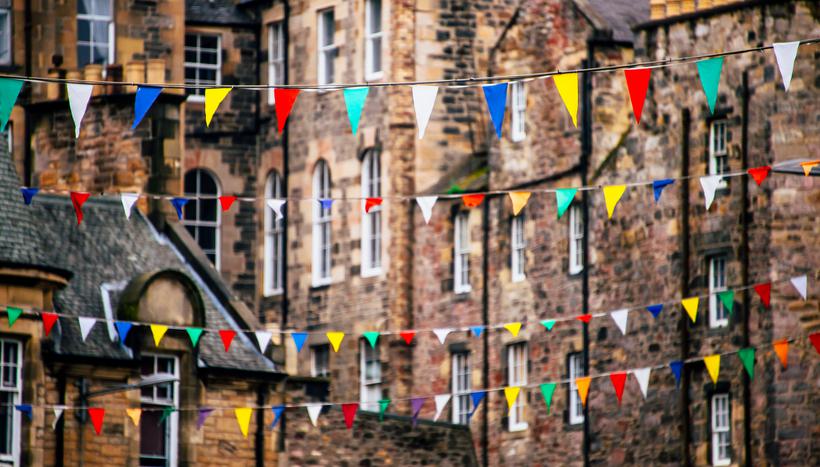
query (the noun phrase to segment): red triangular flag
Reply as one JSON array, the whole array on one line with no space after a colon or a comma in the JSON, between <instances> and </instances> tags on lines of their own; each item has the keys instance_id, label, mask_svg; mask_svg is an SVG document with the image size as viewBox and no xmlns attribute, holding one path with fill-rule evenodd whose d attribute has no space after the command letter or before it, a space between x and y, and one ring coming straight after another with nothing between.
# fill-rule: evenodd
<instances>
[{"instance_id":1,"label":"red triangular flag","mask_svg":"<svg viewBox=\"0 0 820 467\"><path fill-rule=\"evenodd\" d=\"M365 213L369 213L372 208L376 206L378 206L382 204L382 198L366 198L365 203Z\"/></svg>"},{"instance_id":2,"label":"red triangular flag","mask_svg":"<svg viewBox=\"0 0 820 467\"><path fill-rule=\"evenodd\" d=\"M591 321L592 317L592 315L590 314L586 314L578 316L575 318L580 321L585 323L589 323Z\"/></svg>"},{"instance_id":3,"label":"red triangular flag","mask_svg":"<svg viewBox=\"0 0 820 467\"><path fill-rule=\"evenodd\" d=\"M43 323L44 327L45 335L48 336L51 330L58 319L58 315L54 313L41 312L41 316Z\"/></svg>"},{"instance_id":4,"label":"red triangular flag","mask_svg":"<svg viewBox=\"0 0 820 467\"><path fill-rule=\"evenodd\" d=\"M219 334L224 346L226 352L229 351L230 346L236 334L236 332L232 330L219 330Z\"/></svg>"},{"instance_id":5,"label":"red triangular flag","mask_svg":"<svg viewBox=\"0 0 820 467\"><path fill-rule=\"evenodd\" d=\"M274 90L275 110L277 119L278 131L281 133L284 128L287 119L298 95L300 91L299 89L289 89L275 88Z\"/></svg>"},{"instance_id":6,"label":"red triangular flag","mask_svg":"<svg viewBox=\"0 0 820 467\"><path fill-rule=\"evenodd\" d=\"M771 283L766 283L762 284L758 284L754 286L754 289L759 296L763 304L766 308L770 308L770 301Z\"/></svg>"},{"instance_id":7,"label":"red triangular flag","mask_svg":"<svg viewBox=\"0 0 820 467\"><path fill-rule=\"evenodd\" d=\"M347 429L351 429L353 425L356 413L359 407L359 403L348 403L340 405L343 411L344 419Z\"/></svg>"},{"instance_id":8,"label":"red triangular flag","mask_svg":"<svg viewBox=\"0 0 820 467\"><path fill-rule=\"evenodd\" d=\"M619 405L621 404L622 396L624 389L625 382L627 377L627 373L623 372L610 373L610 378L613 386L615 390Z\"/></svg>"},{"instance_id":9,"label":"red triangular flag","mask_svg":"<svg viewBox=\"0 0 820 467\"><path fill-rule=\"evenodd\" d=\"M637 68L635 69L628 69L624 70L626 80L634 115L637 123L639 124L651 75L651 68Z\"/></svg>"},{"instance_id":10,"label":"red triangular flag","mask_svg":"<svg viewBox=\"0 0 820 467\"><path fill-rule=\"evenodd\" d=\"M236 201L237 197L235 196L220 196L219 199L221 205L222 211L226 211L229 210L233 203Z\"/></svg>"},{"instance_id":11,"label":"red triangular flag","mask_svg":"<svg viewBox=\"0 0 820 467\"><path fill-rule=\"evenodd\" d=\"M90 196L90 193L84 192L74 192L70 192L70 196L75 212L77 219L78 226L82 222L83 216L82 205L87 201Z\"/></svg>"},{"instance_id":12,"label":"red triangular flag","mask_svg":"<svg viewBox=\"0 0 820 467\"><path fill-rule=\"evenodd\" d=\"M87 410L96 433L98 436L101 432L101 431L105 414L105 409L97 407L91 407L87 409Z\"/></svg>"},{"instance_id":13,"label":"red triangular flag","mask_svg":"<svg viewBox=\"0 0 820 467\"><path fill-rule=\"evenodd\" d=\"M484 194L470 194L468 195L463 195L462 198L464 205L468 208L473 208L481 204L485 196Z\"/></svg>"},{"instance_id":14,"label":"red triangular flag","mask_svg":"<svg viewBox=\"0 0 820 467\"><path fill-rule=\"evenodd\" d=\"M399 333L402 338L403 338L407 345L409 345L412 343L415 333L415 331L403 331Z\"/></svg>"},{"instance_id":15,"label":"red triangular flag","mask_svg":"<svg viewBox=\"0 0 820 467\"><path fill-rule=\"evenodd\" d=\"M814 333L809 335L809 338L819 355L820 353L820 332L816 332Z\"/></svg>"},{"instance_id":16,"label":"red triangular flag","mask_svg":"<svg viewBox=\"0 0 820 467\"><path fill-rule=\"evenodd\" d=\"M766 166L762 166L748 169L747 173L754 179L759 187L768 175L771 169L767 164Z\"/></svg>"}]
</instances>

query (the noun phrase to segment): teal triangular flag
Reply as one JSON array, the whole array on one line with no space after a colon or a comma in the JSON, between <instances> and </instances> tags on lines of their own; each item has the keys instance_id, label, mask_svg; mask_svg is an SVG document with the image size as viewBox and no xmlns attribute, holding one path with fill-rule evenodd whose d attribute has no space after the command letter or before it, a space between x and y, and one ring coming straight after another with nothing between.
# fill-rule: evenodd
<instances>
[{"instance_id":1,"label":"teal triangular flag","mask_svg":"<svg viewBox=\"0 0 820 467\"><path fill-rule=\"evenodd\" d=\"M541 323L548 331L551 331L556 322L557 321L553 319L551 320L542 320Z\"/></svg>"},{"instance_id":2,"label":"teal triangular flag","mask_svg":"<svg viewBox=\"0 0 820 467\"><path fill-rule=\"evenodd\" d=\"M363 333L363 337L369 342L372 348L375 348L380 334L379 332L375 332L371 331L372 332L365 332Z\"/></svg>"},{"instance_id":3,"label":"teal triangular flag","mask_svg":"<svg viewBox=\"0 0 820 467\"><path fill-rule=\"evenodd\" d=\"M382 421L385 413L391 401L390 399L383 399L379 401L380 410L379 411L379 420Z\"/></svg>"},{"instance_id":4,"label":"teal triangular flag","mask_svg":"<svg viewBox=\"0 0 820 467\"><path fill-rule=\"evenodd\" d=\"M168 406L170 407L164 407L162 411L162 412L158 425L161 425L176 409L173 407Z\"/></svg>"},{"instance_id":5,"label":"teal triangular flag","mask_svg":"<svg viewBox=\"0 0 820 467\"><path fill-rule=\"evenodd\" d=\"M717 295L720 300L731 316L733 311L734 299L735 294L733 290L726 290L728 291L719 292Z\"/></svg>"},{"instance_id":6,"label":"teal triangular flag","mask_svg":"<svg viewBox=\"0 0 820 467\"><path fill-rule=\"evenodd\" d=\"M15 307L7 307L7 310L9 327L12 327L16 321L21 315L24 311L22 309Z\"/></svg>"},{"instance_id":7,"label":"teal triangular flag","mask_svg":"<svg viewBox=\"0 0 820 467\"><path fill-rule=\"evenodd\" d=\"M369 91L369 87L359 87L355 88L348 88L344 89L343 93L352 132L355 135L357 131L367 96Z\"/></svg>"},{"instance_id":8,"label":"teal triangular flag","mask_svg":"<svg viewBox=\"0 0 820 467\"><path fill-rule=\"evenodd\" d=\"M571 203L574 198L578 188L562 188L556 190L556 199L558 214L558 218L561 218Z\"/></svg>"},{"instance_id":9,"label":"teal triangular flag","mask_svg":"<svg viewBox=\"0 0 820 467\"><path fill-rule=\"evenodd\" d=\"M545 383L540 385L540 388L546 404L547 412L549 415L551 408L551 404L554 392L556 388L557 384L555 383Z\"/></svg>"},{"instance_id":10,"label":"teal triangular flag","mask_svg":"<svg viewBox=\"0 0 820 467\"><path fill-rule=\"evenodd\" d=\"M755 349L750 347L751 348L743 348L738 351L738 355L744 366L749 375L750 379L753 379L754 375L754 367Z\"/></svg>"},{"instance_id":11,"label":"teal triangular flag","mask_svg":"<svg viewBox=\"0 0 820 467\"><path fill-rule=\"evenodd\" d=\"M0 78L0 132L5 130L11 112L24 82L17 80L4 78Z\"/></svg>"},{"instance_id":12,"label":"teal triangular flag","mask_svg":"<svg viewBox=\"0 0 820 467\"><path fill-rule=\"evenodd\" d=\"M190 338L193 347L196 347L201 336L203 332L203 328L196 328L188 327L190 328L186 328L186 330Z\"/></svg>"},{"instance_id":13,"label":"teal triangular flag","mask_svg":"<svg viewBox=\"0 0 820 467\"><path fill-rule=\"evenodd\" d=\"M698 71L703 90L706 96L708 105L711 113L714 113L718 92L719 84L723 61L723 57L717 57L706 60L698 61L697 66Z\"/></svg>"}]
</instances>

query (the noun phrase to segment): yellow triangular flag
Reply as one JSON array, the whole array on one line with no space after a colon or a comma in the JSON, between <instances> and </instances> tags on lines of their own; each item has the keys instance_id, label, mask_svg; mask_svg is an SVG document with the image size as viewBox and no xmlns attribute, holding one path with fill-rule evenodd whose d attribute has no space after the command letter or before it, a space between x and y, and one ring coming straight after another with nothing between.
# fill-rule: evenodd
<instances>
[{"instance_id":1,"label":"yellow triangular flag","mask_svg":"<svg viewBox=\"0 0 820 467\"><path fill-rule=\"evenodd\" d=\"M804 172L804 176L809 176L813 168L819 165L820 165L820 160L817 160L813 161L801 162L800 164Z\"/></svg>"},{"instance_id":2,"label":"yellow triangular flag","mask_svg":"<svg viewBox=\"0 0 820 467\"><path fill-rule=\"evenodd\" d=\"M132 421L135 426L139 426L141 415L142 410L139 408L127 408L126 411L127 415Z\"/></svg>"},{"instance_id":3,"label":"yellow triangular flag","mask_svg":"<svg viewBox=\"0 0 820 467\"><path fill-rule=\"evenodd\" d=\"M235 415L241 431L244 437L247 438L249 429L249 424L252 412L252 408L235 408Z\"/></svg>"},{"instance_id":4,"label":"yellow triangular flag","mask_svg":"<svg viewBox=\"0 0 820 467\"><path fill-rule=\"evenodd\" d=\"M562 99L572 119L574 126L577 127L578 96L579 96L578 87L578 73L566 73L553 76L553 80Z\"/></svg>"},{"instance_id":5,"label":"yellow triangular flag","mask_svg":"<svg viewBox=\"0 0 820 467\"><path fill-rule=\"evenodd\" d=\"M509 195L512 202L513 210L514 215L518 215L521 210L525 207L531 195L531 192L510 192Z\"/></svg>"},{"instance_id":6,"label":"yellow triangular flag","mask_svg":"<svg viewBox=\"0 0 820 467\"><path fill-rule=\"evenodd\" d=\"M504 329L508 330L512 335L513 337L517 337L522 326L523 325L519 322L516 322L512 323L508 323L504 325Z\"/></svg>"},{"instance_id":7,"label":"yellow triangular flag","mask_svg":"<svg viewBox=\"0 0 820 467\"><path fill-rule=\"evenodd\" d=\"M520 387L516 386L509 387L505 387L504 392L508 405L508 413L512 411L514 405L520 392Z\"/></svg>"},{"instance_id":8,"label":"yellow triangular flag","mask_svg":"<svg viewBox=\"0 0 820 467\"><path fill-rule=\"evenodd\" d=\"M681 300L682 305L686 311L692 322L696 322L698 310L699 301L699 297L692 297Z\"/></svg>"},{"instance_id":9,"label":"yellow triangular flag","mask_svg":"<svg viewBox=\"0 0 820 467\"><path fill-rule=\"evenodd\" d=\"M156 347L159 347L161 341L168 329L168 326L156 324L151 324L150 326Z\"/></svg>"},{"instance_id":10,"label":"yellow triangular flag","mask_svg":"<svg viewBox=\"0 0 820 467\"><path fill-rule=\"evenodd\" d=\"M714 384L716 383L718 378L719 373L721 356L718 353L717 355L707 356L703 358L704 363L711 378Z\"/></svg>"},{"instance_id":11,"label":"yellow triangular flag","mask_svg":"<svg viewBox=\"0 0 820 467\"><path fill-rule=\"evenodd\" d=\"M605 186L602 188L605 200L606 207L609 219L611 219L615 208L624 193L626 189L626 185L611 185L609 186Z\"/></svg>"},{"instance_id":12,"label":"yellow triangular flag","mask_svg":"<svg viewBox=\"0 0 820 467\"><path fill-rule=\"evenodd\" d=\"M345 332L327 332L326 335L332 346L334 350L334 352L338 352L341 343L345 336Z\"/></svg>"},{"instance_id":13,"label":"yellow triangular flag","mask_svg":"<svg viewBox=\"0 0 820 467\"><path fill-rule=\"evenodd\" d=\"M204 93L205 99L205 116L206 126L209 126L213 116L221 103L231 90L233 88L207 88Z\"/></svg>"},{"instance_id":14,"label":"yellow triangular flag","mask_svg":"<svg viewBox=\"0 0 820 467\"><path fill-rule=\"evenodd\" d=\"M582 404L585 408L585 406L591 380L592 379L588 376L585 377L581 377L574 379L577 387L578 393L581 399Z\"/></svg>"}]
</instances>

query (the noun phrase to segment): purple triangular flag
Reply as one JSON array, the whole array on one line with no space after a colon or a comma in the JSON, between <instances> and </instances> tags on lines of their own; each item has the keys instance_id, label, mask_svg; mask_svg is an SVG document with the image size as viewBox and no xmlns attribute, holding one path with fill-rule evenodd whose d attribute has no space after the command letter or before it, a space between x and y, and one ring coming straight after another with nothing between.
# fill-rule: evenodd
<instances>
[{"instance_id":1,"label":"purple triangular flag","mask_svg":"<svg viewBox=\"0 0 820 467\"><path fill-rule=\"evenodd\" d=\"M39 192L39 189L37 188L21 187L21 191L24 201L26 205L30 205L34 196Z\"/></svg>"},{"instance_id":2,"label":"purple triangular flag","mask_svg":"<svg viewBox=\"0 0 820 467\"><path fill-rule=\"evenodd\" d=\"M411 399L412 415L412 424L414 428L416 426L418 417L422 407L427 399L423 397L415 398Z\"/></svg>"},{"instance_id":3,"label":"purple triangular flag","mask_svg":"<svg viewBox=\"0 0 820 467\"><path fill-rule=\"evenodd\" d=\"M647 310L652 314L654 318L657 318L662 311L663 307L663 304L655 304L647 307Z\"/></svg>"},{"instance_id":4,"label":"purple triangular flag","mask_svg":"<svg viewBox=\"0 0 820 467\"><path fill-rule=\"evenodd\" d=\"M171 199L171 203L174 207L177 213L179 221L183 219L183 209L188 200L187 198L179 197L175 197Z\"/></svg>"},{"instance_id":5,"label":"purple triangular flag","mask_svg":"<svg viewBox=\"0 0 820 467\"><path fill-rule=\"evenodd\" d=\"M197 426L197 430L201 429L205 422L208 417L214 410L213 408L201 408L198 413Z\"/></svg>"},{"instance_id":6,"label":"purple triangular flag","mask_svg":"<svg viewBox=\"0 0 820 467\"><path fill-rule=\"evenodd\" d=\"M672 372L675 377L676 381L676 388L680 388L679 387L683 365L683 361L672 361L669 365Z\"/></svg>"}]
</instances>

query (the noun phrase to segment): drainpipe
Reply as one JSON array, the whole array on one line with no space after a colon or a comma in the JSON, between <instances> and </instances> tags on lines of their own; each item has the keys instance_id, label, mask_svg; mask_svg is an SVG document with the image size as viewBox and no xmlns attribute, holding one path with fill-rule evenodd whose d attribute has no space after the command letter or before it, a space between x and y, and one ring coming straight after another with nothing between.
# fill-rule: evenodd
<instances>
[{"instance_id":1,"label":"drainpipe","mask_svg":"<svg viewBox=\"0 0 820 467\"><path fill-rule=\"evenodd\" d=\"M33 172L33 152L31 146L31 129L33 124L28 108L24 107L24 152L23 175L23 183L27 186L32 186ZM25 64L25 76L32 76L32 60L32 18L30 1L24 3ZM28 94L28 102L31 103L31 91L29 87ZM11 157L14 162L14 155L12 151Z\"/></svg>"},{"instance_id":2,"label":"drainpipe","mask_svg":"<svg viewBox=\"0 0 820 467\"><path fill-rule=\"evenodd\" d=\"M689 190L688 182L690 155L689 143L691 123L689 109L683 109L681 117L681 170L680 175L682 179L680 192L681 232L679 244L679 249L681 253L681 297L689 297L690 263ZM681 377L681 387L679 391L679 406L681 425L681 456L685 467L691 466L690 451L690 444L689 383L689 365L683 365ZM678 326L681 339L680 360L684 361L688 358L690 345L688 324L685 318L679 320Z\"/></svg>"},{"instance_id":3,"label":"drainpipe","mask_svg":"<svg viewBox=\"0 0 820 467\"><path fill-rule=\"evenodd\" d=\"M748 184L746 178L741 178L742 207L741 212L741 281L744 285L749 284L749 230L750 204ZM750 380L746 372L742 372L743 398L743 405L744 415L743 419L745 459L744 464L748 467L753 466L751 442L751 395ZM741 140L741 167L748 167L748 126L750 94L748 80L748 70L743 72L742 83L742 117ZM749 319L751 303L750 291L745 287L742 292L743 325L742 330L742 340L744 348L749 346L750 341L749 337L750 327Z\"/></svg>"},{"instance_id":4,"label":"drainpipe","mask_svg":"<svg viewBox=\"0 0 820 467\"><path fill-rule=\"evenodd\" d=\"M255 450L256 466L259 467L264 467L265 463L264 455L265 453L265 410L255 410L256 418L256 429L254 446ZM267 385L260 383L257 387L257 407L265 407L266 405Z\"/></svg>"},{"instance_id":5,"label":"drainpipe","mask_svg":"<svg viewBox=\"0 0 820 467\"><path fill-rule=\"evenodd\" d=\"M288 239L287 216L285 217L285 227L283 230L283 244L282 246L284 262L282 270L282 280L283 286L281 300L281 329L286 329L288 325L288 309L289 305L288 294L288 269L287 265L288 251ZM288 194L289 180L289 126L286 125L282 132L281 140L283 164L282 185L283 193ZM285 41L284 48L284 83L289 83L289 29L290 5L288 0L284 0L283 36ZM282 426L284 431L284 412L282 415Z\"/></svg>"},{"instance_id":6,"label":"drainpipe","mask_svg":"<svg viewBox=\"0 0 820 467\"><path fill-rule=\"evenodd\" d=\"M484 388L490 387L489 378L489 332L486 332L489 321L489 292L488 288L489 284L488 274L489 264L489 207L491 198L490 197L483 203L482 214L482 324L485 330L482 334L482 351L484 356L482 364L482 383ZM489 467L489 454L488 450L489 434L489 405L486 401L482 416L481 437L481 444L482 466Z\"/></svg>"},{"instance_id":7,"label":"drainpipe","mask_svg":"<svg viewBox=\"0 0 820 467\"><path fill-rule=\"evenodd\" d=\"M57 422L57 427L55 453L55 463L56 467L63 467L64 463L65 415ZM66 375L61 371L58 376L57 381L57 389L59 400L59 404L65 405L66 397Z\"/></svg>"}]
</instances>

